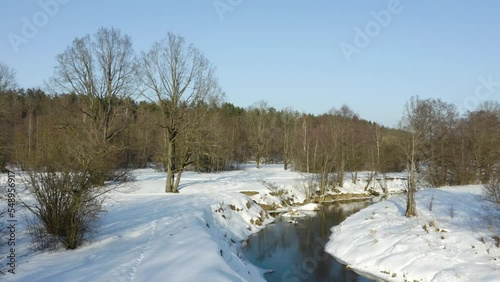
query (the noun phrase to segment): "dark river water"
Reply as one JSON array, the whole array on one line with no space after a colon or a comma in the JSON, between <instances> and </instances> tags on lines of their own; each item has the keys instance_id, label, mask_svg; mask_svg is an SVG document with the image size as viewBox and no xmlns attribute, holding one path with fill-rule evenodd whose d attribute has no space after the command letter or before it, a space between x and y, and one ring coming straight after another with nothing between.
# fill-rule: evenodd
<instances>
[{"instance_id":1,"label":"dark river water","mask_svg":"<svg viewBox=\"0 0 500 282\"><path fill-rule=\"evenodd\" d=\"M324 252L324 246L328 241L331 233L330 229L341 222L348 216L371 204L364 202L356 202L354 203L334 203L324 205L321 210L306 217L296 219L297 223L290 223L288 218L277 216L276 223L267 227L247 240L243 250L248 261L261 268L274 271L264 276L269 281L350 281L373 281L358 275L341 264L328 254Z\"/></svg>"}]
</instances>

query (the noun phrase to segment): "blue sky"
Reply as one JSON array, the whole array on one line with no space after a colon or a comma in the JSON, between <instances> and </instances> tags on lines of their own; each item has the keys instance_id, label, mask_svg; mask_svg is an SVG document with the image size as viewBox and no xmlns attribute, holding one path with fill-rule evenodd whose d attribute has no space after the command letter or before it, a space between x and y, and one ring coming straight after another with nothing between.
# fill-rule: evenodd
<instances>
[{"instance_id":1,"label":"blue sky","mask_svg":"<svg viewBox=\"0 0 500 282\"><path fill-rule=\"evenodd\" d=\"M229 102L245 107L263 99L277 109L291 107L299 111L320 114L347 104L362 117L389 126L395 126L401 116L405 102L412 96L418 95L423 98L438 98L469 110L478 101L489 99L499 100L500 94L500 2L492 0L479 1L371 0L360 1L354 0L335 1L253 0L146 1L46 0L37 1L15 0L1 0L0 5L0 61L16 69L18 82L23 87L43 87L43 82L51 76L55 65L55 56L65 50L74 38L94 33L102 26L118 28L132 37L135 51L146 50L170 31L181 35L200 49L217 68L218 77ZM37 31L23 34L26 19L36 27ZM358 49L347 59L341 46L348 46ZM357 28L369 40L356 45ZM485 80L491 81L479 96L475 89ZM40 3L57 3L57 7L46 12ZM12 38L23 39L14 43ZM386 15L377 18L374 14Z\"/></svg>"}]
</instances>

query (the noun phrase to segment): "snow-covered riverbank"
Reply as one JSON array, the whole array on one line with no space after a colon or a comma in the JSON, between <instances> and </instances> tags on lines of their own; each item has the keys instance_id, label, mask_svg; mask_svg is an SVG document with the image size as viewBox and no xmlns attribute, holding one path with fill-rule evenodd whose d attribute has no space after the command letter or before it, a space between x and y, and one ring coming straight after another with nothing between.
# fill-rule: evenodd
<instances>
[{"instance_id":1,"label":"snow-covered riverbank","mask_svg":"<svg viewBox=\"0 0 500 282\"><path fill-rule=\"evenodd\" d=\"M499 223L500 213L484 208L485 203L480 199L481 186L465 186L423 190L416 194L418 217L408 219L404 217L406 202L404 196L397 196L385 201L372 205L348 218L341 224L333 228L330 240L326 247L326 251L359 273L389 281L500 281L500 249L496 244L498 239L492 238L500 229Z\"/></svg>"}]
</instances>

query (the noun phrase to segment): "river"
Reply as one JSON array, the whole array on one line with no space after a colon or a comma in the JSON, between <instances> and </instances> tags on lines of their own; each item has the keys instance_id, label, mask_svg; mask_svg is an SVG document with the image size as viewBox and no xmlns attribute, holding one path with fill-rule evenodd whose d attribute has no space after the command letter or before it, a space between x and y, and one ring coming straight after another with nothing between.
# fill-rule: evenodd
<instances>
[{"instance_id":1,"label":"river","mask_svg":"<svg viewBox=\"0 0 500 282\"><path fill-rule=\"evenodd\" d=\"M340 281L358 282L373 281L358 275L338 262L324 251L324 246L328 242L332 227L337 225L350 215L369 205L369 202L353 202L351 203L337 203L325 204L319 211L302 218L297 218L296 222L290 223L290 219L278 216L276 218L276 222L248 239L243 248L247 260L258 267L272 271L264 275L267 281Z\"/></svg>"}]
</instances>

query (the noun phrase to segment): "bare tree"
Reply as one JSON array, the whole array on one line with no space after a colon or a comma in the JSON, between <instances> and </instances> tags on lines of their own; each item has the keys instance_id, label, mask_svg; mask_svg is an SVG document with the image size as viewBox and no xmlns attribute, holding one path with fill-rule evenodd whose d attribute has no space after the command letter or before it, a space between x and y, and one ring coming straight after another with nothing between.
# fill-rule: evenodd
<instances>
[{"instance_id":1,"label":"bare tree","mask_svg":"<svg viewBox=\"0 0 500 282\"><path fill-rule=\"evenodd\" d=\"M407 164L408 178L407 205L405 216L410 217L417 216L415 198L415 194L417 187L416 173L419 166L419 158L418 154L423 142L423 132L422 128L425 128L426 124L425 120L419 114L419 110L422 110L421 100L417 97L412 97L410 101L405 106L404 114L399 126L403 130L405 131L404 135L399 145L406 159Z\"/></svg>"},{"instance_id":2,"label":"bare tree","mask_svg":"<svg viewBox=\"0 0 500 282\"><path fill-rule=\"evenodd\" d=\"M148 52L143 52L138 61L138 76L144 87L143 95L160 106L163 114L163 119L160 125L164 131L166 172L167 170L166 192L177 192L182 174L186 167L192 163L192 153L195 143L192 137L195 131L200 128L201 123L207 112L205 107L198 107L203 104L210 105L219 102L223 96L222 92L215 77L215 69L199 50L192 45L188 45L183 37L168 33L166 38L154 44Z\"/></svg>"},{"instance_id":3,"label":"bare tree","mask_svg":"<svg viewBox=\"0 0 500 282\"><path fill-rule=\"evenodd\" d=\"M298 141L297 152L295 157L299 160L294 164L299 165L299 171L310 173L311 172L310 149L311 140L310 136L311 126L311 117L304 113L300 116L299 123L298 135L296 138Z\"/></svg>"},{"instance_id":4,"label":"bare tree","mask_svg":"<svg viewBox=\"0 0 500 282\"><path fill-rule=\"evenodd\" d=\"M328 113L333 117L330 121L333 128L332 135L332 139L335 144L335 148L338 155L336 159L337 161L337 174L338 186L343 187L346 168L349 168L352 161L352 147L354 143L353 130L353 120L357 119L357 115L346 105L344 105L338 110L333 109Z\"/></svg>"},{"instance_id":5,"label":"bare tree","mask_svg":"<svg viewBox=\"0 0 500 282\"><path fill-rule=\"evenodd\" d=\"M15 70L0 62L0 91L4 91L18 87L17 86L15 76L16 75Z\"/></svg>"},{"instance_id":6,"label":"bare tree","mask_svg":"<svg viewBox=\"0 0 500 282\"><path fill-rule=\"evenodd\" d=\"M86 133L84 137L90 143L94 143L99 147L108 148L108 169L98 172L93 176L96 183L103 184L105 178L112 170L122 166L124 150L123 145L116 141L119 135L123 134L129 123L130 118L127 114L127 106L122 102L126 98L130 98L135 89L134 55L131 38L114 28L100 28L93 36L87 35L81 38L76 38L70 46L56 58L57 62L54 75L51 80L50 87L57 91L76 94L81 101L79 104L80 122Z\"/></svg>"},{"instance_id":7,"label":"bare tree","mask_svg":"<svg viewBox=\"0 0 500 282\"><path fill-rule=\"evenodd\" d=\"M281 117L280 115L283 128L283 157L284 169L287 170L289 166L292 159L293 147L293 140L294 132L296 128L297 121L299 118L299 113L289 108L282 110Z\"/></svg>"},{"instance_id":8,"label":"bare tree","mask_svg":"<svg viewBox=\"0 0 500 282\"><path fill-rule=\"evenodd\" d=\"M467 117L467 126L466 131L468 136L467 138L470 145L469 152L472 153L474 170L476 179L483 183L488 183L495 170L495 168L498 164L500 159L500 152L499 148L500 142L500 118L495 112L481 111L476 111L468 114Z\"/></svg>"},{"instance_id":9,"label":"bare tree","mask_svg":"<svg viewBox=\"0 0 500 282\"><path fill-rule=\"evenodd\" d=\"M401 147L402 148L407 160L408 181L407 202L407 206L405 214L406 217L410 217L417 216L415 199L414 195L417 187L416 174L418 164L417 155L417 148L420 144L418 136L415 132L409 132L405 138L405 140Z\"/></svg>"},{"instance_id":10,"label":"bare tree","mask_svg":"<svg viewBox=\"0 0 500 282\"><path fill-rule=\"evenodd\" d=\"M414 122L423 142L421 149L421 160L426 162L426 170L427 180L435 187L449 184L449 179L451 158L455 158L455 154L452 152L453 144L452 139L455 128L458 115L454 106L437 99L428 99L424 100L419 100L414 117Z\"/></svg>"},{"instance_id":11,"label":"bare tree","mask_svg":"<svg viewBox=\"0 0 500 282\"><path fill-rule=\"evenodd\" d=\"M313 157L313 168L316 173L317 181L319 188L319 195L324 196L328 188L334 188L336 183L332 183L336 179L331 177L334 171L334 167L336 158L335 153L335 142L328 138L328 137L333 135L333 128L326 123L320 125L314 129L314 134L310 137L314 139L315 145Z\"/></svg>"},{"instance_id":12,"label":"bare tree","mask_svg":"<svg viewBox=\"0 0 500 282\"><path fill-rule=\"evenodd\" d=\"M374 183L379 173L382 173L382 176L379 182L384 193L388 193L385 181L385 174L382 170L382 155L381 153L384 136L384 132L381 126L375 123L372 130L371 135L372 140L370 140L369 152L370 160L371 158L369 177L366 184L365 189L366 191Z\"/></svg>"},{"instance_id":13,"label":"bare tree","mask_svg":"<svg viewBox=\"0 0 500 282\"><path fill-rule=\"evenodd\" d=\"M117 98L130 97L134 91L134 71L132 42L130 37L121 33L117 28L101 28L94 36L87 35L81 38L76 38L71 45L62 53L57 56L57 64L51 86L58 90L69 93L74 93L86 99L80 110L83 114L84 120L89 120L97 130L95 137L105 143L111 140L125 128L122 122L118 122L117 117L122 114L117 107Z\"/></svg>"},{"instance_id":14,"label":"bare tree","mask_svg":"<svg viewBox=\"0 0 500 282\"><path fill-rule=\"evenodd\" d=\"M247 110L247 114L245 119L248 135L249 145L254 151L256 163L257 168L260 168L261 162L267 148L269 144L271 133L271 117L269 111L270 109L266 101L260 101L253 105Z\"/></svg>"}]
</instances>

